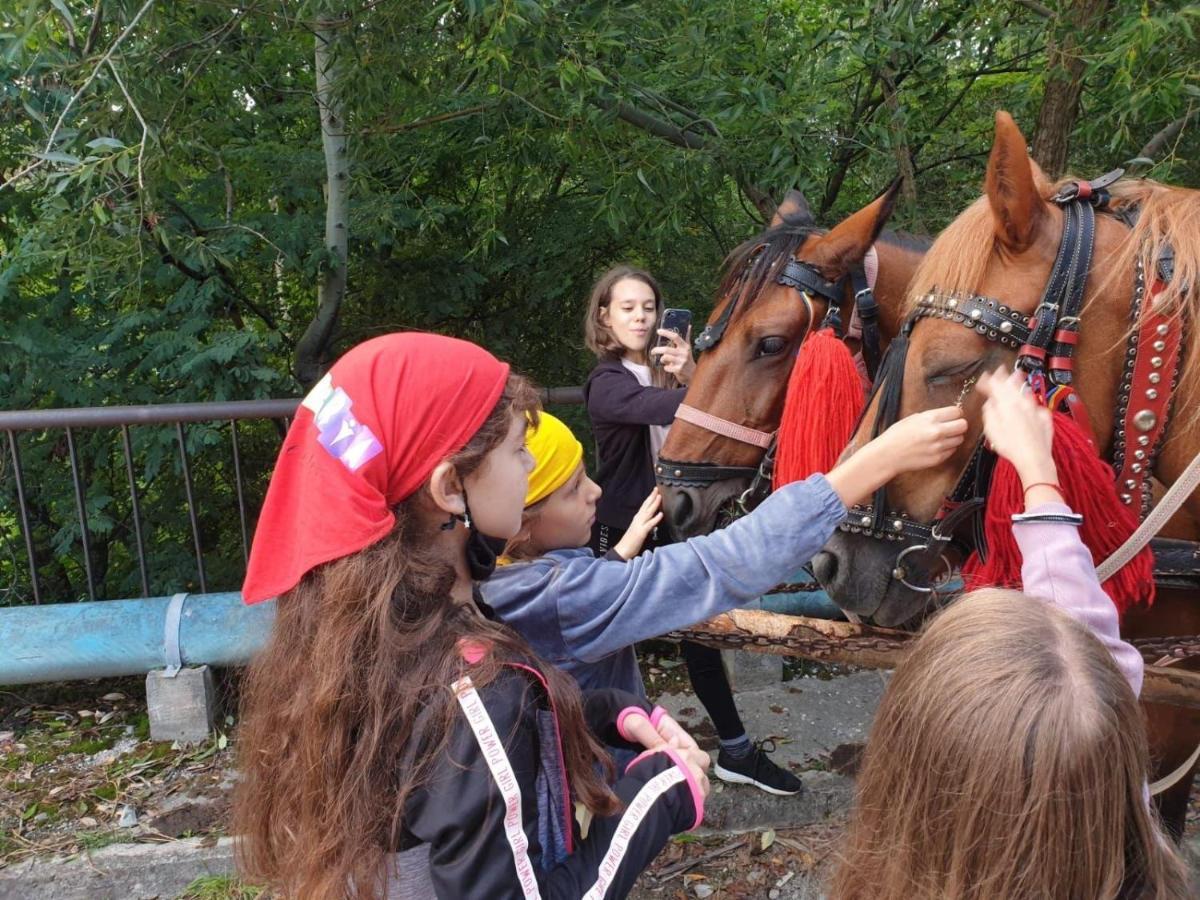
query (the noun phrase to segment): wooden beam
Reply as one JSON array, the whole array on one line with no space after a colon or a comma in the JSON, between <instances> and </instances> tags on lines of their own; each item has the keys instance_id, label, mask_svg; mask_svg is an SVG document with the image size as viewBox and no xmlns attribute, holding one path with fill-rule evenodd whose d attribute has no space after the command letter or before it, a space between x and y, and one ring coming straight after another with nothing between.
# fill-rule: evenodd
<instances>
[{"instance_id":1,"label":"wooden beam","mask_svg":"<svg viewBox=\"0 0 1200 900\"><path fill-rule=\"evenodd\" d=\"M686 639L722 649L735 649L874 668L895 668L904 657L916 634L892 629L805 617L791 616L759 610L734 610L688 629L677 631L668 636L673 639ZM1176 668L1147 665L1141 697L1142 701L1200 710L1200 673Z\"/></svg>"}]
</instances>

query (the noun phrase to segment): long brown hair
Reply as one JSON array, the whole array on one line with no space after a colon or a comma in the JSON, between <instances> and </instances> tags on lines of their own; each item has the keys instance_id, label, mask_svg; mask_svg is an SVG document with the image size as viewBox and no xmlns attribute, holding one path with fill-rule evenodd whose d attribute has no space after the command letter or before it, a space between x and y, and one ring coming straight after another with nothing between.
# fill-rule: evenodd
<instances>
[{"instance_id":1,"label":"long brown hair","mask_svg":"<svg viewBox=\"0 0 1200 900\"><path fill-rule=\"evenodd\" d=\"M648 271L624 264L611 267L596 281L591 290L584 321L584 339L586 347L601 360L618 360L622 358L624 349L609 326L601 322L601 310L609 308L614 287L622 280L633 279L646 284L654 293L656 318L651 334L656 335L664 307L662 291L657 281ZM676 379L659 367L651 365L651 383L658 387L677 387Z\"/></svg>"},{"instance_id":2,"label":"long brown hair","mask_svg":"<svg viewBox=\"0 0 1200 900\"><path fill-rule=\"evenodd\" d=\"M1148 755L1144 724L1134 694L1105 647L1083 626L1061 610L1017 592L989 589L972 593L935 618L896 671L876 715L859 780L856 807L831 894L833 900L983 900L987 898L1187 898L1186 869L1164 837L1145 799Z\"/></svg>"},{"instance_id":3,"label":"long brown hair","mask_svg":"<svg viewBox=\"0 0 1200 900\"><path fill-rule=\"evenodd\" d=\"M587 729L578 688L569 677L539 660L518 633L450 599L455 567L434 549L427 523L419 511L420 492L397 505L395 527L387 537L362 551L316 568L279 599L272 637L249 669L244 683L239 748L243 778L235 794L233 820L240 868L249 878L267 883L289 897L320 898L379 896L386 892L385 855L396 848L403 830L405 800L425 782L449 738L458 706L448 686L465 673L459 642L472 640L492 649L482 662L471 667L470 678L480 689L496 676L503 661L518 658L537 667L545 678L562 734L565 763L574 795L597 814L609 814L618 807L600 772L612 773L609 758ZM507 433L514 413L536 412L538 395L527 379L512 375L498 404L480 429L452 461L460 478L476 470Z\"/></svg>"}]
</instances>

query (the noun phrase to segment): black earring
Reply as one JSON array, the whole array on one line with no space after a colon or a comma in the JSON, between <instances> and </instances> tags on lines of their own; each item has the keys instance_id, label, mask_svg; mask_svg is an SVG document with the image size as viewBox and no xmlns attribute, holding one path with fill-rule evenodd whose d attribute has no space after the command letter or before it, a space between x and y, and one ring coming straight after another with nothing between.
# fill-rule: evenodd
<instances>
[{"instance_id":1,"label":"black earring","mask_svg":"<svg viewBox=\"0 0 1200 900\"><path fill-rule=\"evenodd\" d=\"M453 530L456 526L458 516L451 514L447 522L444 523L440 526L440 530L445 531Z\"/></svg>"}]
</instances>

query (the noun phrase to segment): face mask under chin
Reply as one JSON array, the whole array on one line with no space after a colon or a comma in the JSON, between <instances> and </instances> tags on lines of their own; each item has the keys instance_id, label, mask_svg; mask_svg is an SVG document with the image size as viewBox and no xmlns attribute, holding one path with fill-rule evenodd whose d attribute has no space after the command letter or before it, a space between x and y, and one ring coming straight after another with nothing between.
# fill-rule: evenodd
<instances>
[{"instance_id":1,"label":"face mask under chin","mask_svg":"<svg viewBox=\"0 0 1200 900\"><path fill-rule=\"evenodd\" d=\"M466 506L466 513L463 519L468 528L469 532L465 548L469 574L473 581L485 581L492 575L496 567L498 557L502 554L507 542L506 539L493 537L482 533L476 527L464 494L464 502Z\"/></svg>"}]
</instances>

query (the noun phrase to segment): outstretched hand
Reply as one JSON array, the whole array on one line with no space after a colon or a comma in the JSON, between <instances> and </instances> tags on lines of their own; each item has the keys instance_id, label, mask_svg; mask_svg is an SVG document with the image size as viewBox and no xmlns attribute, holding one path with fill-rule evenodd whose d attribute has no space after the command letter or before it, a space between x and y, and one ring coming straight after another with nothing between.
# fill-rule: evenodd
<instances>
[{"instance_id":1,"label":"outstretched hand","mask_svg":"<svg viewBox=\"0 0 1200 900\"><path fill-rule=\"evenodd\" d=\"M959 407L951 406L920 412L902 419L840 463L827 475L827 479L846 507L852 507L898 475L934 466L948 459L963 442L969 426Z\"/></svg>"},{"instance_id":2,"label":"outstretched hand","mask_svg":"<svg viewBox=\"0 0 1200 900\"><path fill-rule=\"evenodd\" d=\"M949 406L924 411L910 415L896 422L870 444L882 454L893 476L936 466L950 457L962 443L968 430L968 423L959 406Z\"/></svg>"},{"instance_id":3,"label":"outstretched hand","mask_svg":"<svg viewBox=\"0 0 1200 900\"><path fill-rule=\"evenodd\" d=\"M1013 465L1025 486L1037 483L1056 483L1057 471L1052 457L1053 417L1050 410L1037 402L1033 395L1023 390L1024 376L1017 372L1007 374L1001 368L980 377L976 389L986 398L982 408L984 435L994 451Z\"/></svg>"},{"instance_id":4,"label":"outstretched hand","mask_svg":"<svg viewBox=\"0 0 1200 900\"><path fill-rule=\"evenodd\" d=\"M628 560L640 554L647 539L663 518L661 507L661 494L656 486L647 497L633 518L625 533L613 548L623 559Z\"/></svg>"}]
</instances>

